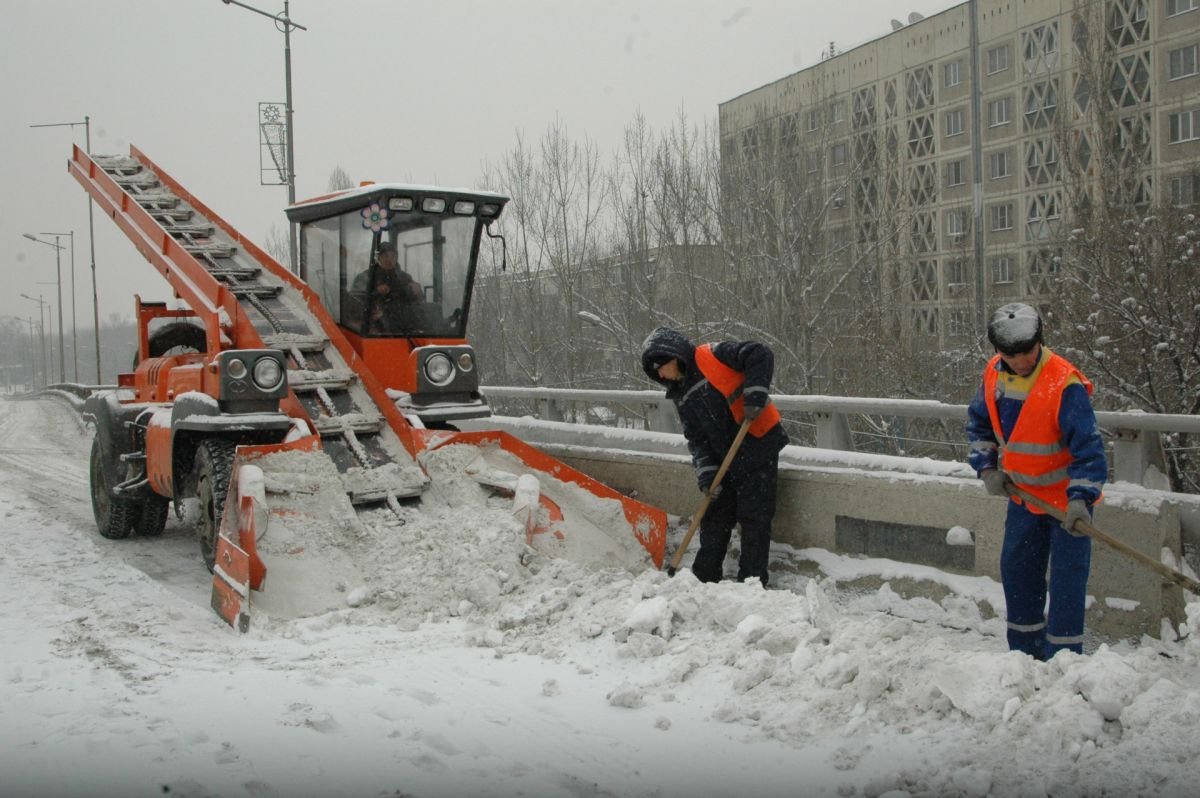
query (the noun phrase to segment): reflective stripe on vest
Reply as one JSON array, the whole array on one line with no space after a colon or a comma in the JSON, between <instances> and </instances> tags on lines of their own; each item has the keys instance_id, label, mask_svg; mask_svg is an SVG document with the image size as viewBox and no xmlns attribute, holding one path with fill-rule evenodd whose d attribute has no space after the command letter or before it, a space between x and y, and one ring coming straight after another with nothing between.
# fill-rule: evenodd
<instances>
[{"instance_id":1,"label":"reflective stripe on vest","mask_svg":"<svg viewBox=\"0 0 1200 798\"><path fill-rule=\"evenodd\" d=\"M1022 489L1063 511L1067 508L1068 467L1074 458L1062 442L1058 419L1063 391L1074 375L1091 395L1092 385L1075 366L1057 354L1051 353L1038 374L1021 408L1009 438L1005 442L996 399L999 354L990 360L984 374L984 395L994 432L1000 440L1000 465ZM1045 512L1030 504L1027 509L1037 515ZM1018 497L1014 501L1022 503Z\"/></svg>"},{"instance_id":2,"label":"reflective stripe on vest","mask_svg":"<svg viewBox=\"0 0 1200 798\"><path fill-rule=\"evenodd\" d=\"M705 344L695 348L695 363L708 382L725 397L734 419L740 424L744 418L744 399L741 392L746 375L720 362L712 352L712 344ZM782 420L775 405L769 399L764 409L749 427L750 434L760 438Z\"/></svg>"}]
</instances>

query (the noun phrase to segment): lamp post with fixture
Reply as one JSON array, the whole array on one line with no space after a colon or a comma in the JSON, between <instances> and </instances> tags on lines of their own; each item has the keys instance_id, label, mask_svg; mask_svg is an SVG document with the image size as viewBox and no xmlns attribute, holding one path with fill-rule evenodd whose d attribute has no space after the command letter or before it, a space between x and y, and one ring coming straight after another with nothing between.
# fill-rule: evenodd
<instances>
[{"instance_id":1,"label":"lamp post with fixture","mask_svg":"<svg viewBox=\"0 0 1200 798\"><path fill-rule=\"evenodd\" d=\"M39 333L42 355L42 386L46 384L49 370L47 366L47 351L45 339L44 310L48 303L44 302L40 295L36 298L23 293L19 296L28 300L39 303ZM37 381L35 378L35 388Z\"/></svg>"},{"instance_id":2,"label":"lamp post with fixture","mask_svg":"<svg viewBox=\"0 0 1200 798\"><path fill-rule=\"evenodd\" d=\"M62 284L61 277L61 251L65 248L58 243L60 235L55 235L55 242L51 242L40 239L30 233L26 233L22 236L34 242L54 247L56 251L56 264L58 311L59 362L60 382L65 382L65 361L63 319Z\"/></svg>"},{"instance_id":3,"label":"lamp post with fixture","mask_svg":"<svg viewBox=\"0 0 1200 798\"><path fill-rule=\"evenodd\" d=\"M94 329L96 341L95 357L96 375L96 384L101 384L101 356L100 325L98 307L98 294L96 278L96 271L94 237L93 199L89 193L88 200L88 221L90 264L92 278ZM90 141L90 117L85 115L81 122L47 123L29 125L33 128L52 127L75 127L81 125L85 127L85 150L90 157L91 152ZM73 238L72 240L72 265L73 263ZM72 291L75 284L72 280Z\"/></svg>"},{"instance_id":4,"label":"lamp post with fixture","mask_svg":"<svg viewBox=\"0 0 1200 798\"><path fill-rule=\"evenodd\" d=\"M221 0L228 5L234 5L273 20L277 29L284 34L285 82L286 165L289 206L295 204L295 186L292 85L290 35L293 29L307 30L307 28L292 21L289 15L289 0L284 0L284 9L279 15L266 12L238 0ZM290 268L293 273L298 273L298 247L295 224L289 222L289 244Z\"/></svg>"}]
</instances>

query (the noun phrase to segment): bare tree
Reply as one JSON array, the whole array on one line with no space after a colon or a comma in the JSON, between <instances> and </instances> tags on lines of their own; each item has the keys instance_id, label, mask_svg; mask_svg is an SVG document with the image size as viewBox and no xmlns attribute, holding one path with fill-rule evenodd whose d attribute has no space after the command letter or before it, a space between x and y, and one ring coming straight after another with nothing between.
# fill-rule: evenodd
<instances>
[{"instance_id":1,"label":"bare tree","mask_svg":"<svg viewBox=\"0 0 1200 798\"><path fill-rule=\"evenodd\" d=\"M327 190L331 192L353 188L357 185L341 165L336 165L330 174L327 184Z\"/></svg>"},{"instance_id":2,"label":"bare tree","mask_svg":"<svg viewBox=\"0 0 1200 798\"><path fill-rule=\"evenodd\" d=\"M1153 185L1151 120L1147 105L1152 87L1141 48L1126 49L1149 35L1135 17L1112 18L1118 4L1079 3L1072 21L1078 67L1072 75L1072 118L1059 127L1058 140L1066 166L1064 177L1070 223L1048 252L1044 272L1055 300L1047 306L1052 335L1094 381L1100 406L1163 413L1200 413L1200 276L1195 253L1198 231L1195 214L1171 201L1193 201L1194 197L1172 197ZM1174 489L1200 491L1200 460L1188 435L1167 438L1168 474Z\"/></svg>"},{"instance_id":3,"label":"bare tree","mask_svg":"<svg viewBox=\"0 0 1200 798\"><path fill-rule=\"evenodd\" d=\"M290 248L287 230L276 225L272 224L267 233L264 247L267 253L277 261L283 264L290 263Z\"/></svg>"}]
</instances>

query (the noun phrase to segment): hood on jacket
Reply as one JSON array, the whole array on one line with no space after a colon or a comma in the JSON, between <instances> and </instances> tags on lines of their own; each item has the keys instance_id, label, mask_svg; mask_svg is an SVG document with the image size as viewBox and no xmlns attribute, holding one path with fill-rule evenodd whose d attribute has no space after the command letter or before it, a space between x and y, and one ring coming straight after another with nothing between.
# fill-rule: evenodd
<instances>
[{"instance_id":1,"label":"hood on jacket","mask_svg":"<svg viewBox=\"0 0 1200 798\"><path fill-rule=\"evenodd\" d=\"M657 372L659 367L671 359L680 360L681 368L685 373L694 370L694 353L695 347L688 338L678 331L665 327L658 327L649 334L642 345L641 361L644 372L652 380L661 385L669 386L670 382L659 377Z\"/></svg>"}]
</instances>

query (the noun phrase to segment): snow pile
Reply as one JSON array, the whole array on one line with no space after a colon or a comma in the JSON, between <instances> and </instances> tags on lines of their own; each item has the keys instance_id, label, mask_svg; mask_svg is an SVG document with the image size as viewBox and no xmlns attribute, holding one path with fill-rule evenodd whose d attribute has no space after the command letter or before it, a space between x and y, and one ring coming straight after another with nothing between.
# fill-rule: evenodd
<instances>
[{"instance_id":1,"label":"snow pile","mask_svg":"<svg viewBox=\"0 0 1200 798\"><path fill-rule=\"evenodd\" d=\"M0 529L9 545L0 553L0 601L14 610L0 616L0 793L7 795L375 795L884 796L1191 796L1200 763L1200 602L1189 603L1187 622L1158 640L1116 644L1042 663L1006 651L999 586L986 578L955 576L901 563L774 547L770 591L756 584L699 584L685 567L675 578L645 567L597 567L547 556L528 546L506 500L460 474L479 452L451 446L427 464L434 482L424 498L391 512L350 515L329 469L295 453L263 464L263 486L277 515L259 544L270 569L266 592L254 595L251 631L239 637L208 609L211 579L199 564L193 532L172 522L161 538L108 541L96 536L87 501L87 438L47 422L38 403L0 403ZM939 597L904 598L904 582L932 579L945 589Z\"/></svg>"}]
</instances>

